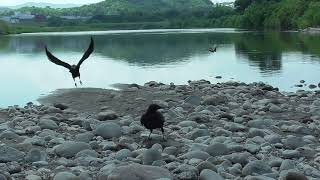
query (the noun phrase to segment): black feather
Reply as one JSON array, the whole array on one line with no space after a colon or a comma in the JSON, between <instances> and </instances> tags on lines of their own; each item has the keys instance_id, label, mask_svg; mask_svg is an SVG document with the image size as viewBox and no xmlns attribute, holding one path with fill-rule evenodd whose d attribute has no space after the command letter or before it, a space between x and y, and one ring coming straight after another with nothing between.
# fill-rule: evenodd
<instances>
[{"instance_id":1,"label":"black feather","mask_svg":"<svg viewBox=\"0 0 320 180\"><path fill-rule=\"evenodd\" d=\"M146 113L142 115L141 119L140 120L141 124L146 128L150 130L150 134L151 134L153 129L157 129L160 128L164 136L164 132L163 128L165 120L164 116L159 112L157 110L162 108L160 106L155 104L151 104L148 109ZM150 135L149 136L150 138Z\"/></svg>"}]
</instances>

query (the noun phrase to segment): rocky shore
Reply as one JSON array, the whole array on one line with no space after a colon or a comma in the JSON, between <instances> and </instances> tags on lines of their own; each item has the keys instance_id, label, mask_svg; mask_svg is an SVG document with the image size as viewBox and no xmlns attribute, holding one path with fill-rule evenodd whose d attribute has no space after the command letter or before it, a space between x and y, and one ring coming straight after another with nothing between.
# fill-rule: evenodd
<instances>
[{"instance_id":1,"label":"rocky shore","mask_svg":"<svg viewBox=\"0 0 320 180\"><path fill-rule=\"evenodd\" d=\"M246 84L235 82L212 84L208 81L190 81L188 85L168 85L155 82L149 82L142 86L136 85L118 85L119 90L93 89L81 89L59 90L51 95L40 99L40 106L29 103L24 107L13 106L0 110L0 179L55 180L169 180L221 180L225 179L236 180L271 180L278 179L313 180L320 179L320 148L319 144L320 114L320 93L313 91L298 91L294 93L280 93L277 88L261 83ZM151 141L147 139L149 131L140 124L140 118L150 103L156 103L163 107L161 111L166 119L165 127L166 141L162 140L161 131L154 131Z\"/></svg>"}]
</instances>

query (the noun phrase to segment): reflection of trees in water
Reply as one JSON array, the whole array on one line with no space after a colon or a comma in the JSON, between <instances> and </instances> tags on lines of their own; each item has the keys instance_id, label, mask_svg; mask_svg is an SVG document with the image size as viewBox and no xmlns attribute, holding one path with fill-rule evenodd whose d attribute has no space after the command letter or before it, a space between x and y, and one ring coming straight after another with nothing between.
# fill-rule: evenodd
<instances>
[{"instance_id":1,"label":"reflection of trees in water","mask_svg":"<svg viewBox=\"0 0 320 180\"><path fill-rule=\"evenodd\" d=\"M170 63L185 61L198 55L207 55L209 46L225 44L235 44L236 55L244 57L243 59L247 60L250 65L259 67L262 72L269 73L275 73L280 71L282 67L282 54L285 52L301 52L301 53L315 56L310 60L319 61L320 53L320 35L311 35L292 33L177 33L130 33L124 34L95 35L96 48L94 53L104 57L128 62L133 64L144 65L150 65ZM46 43L49 49L55 53L72 52L76 52L82 54L89 44L89 35L42 36L29 36L0 37L0 52L8 52L28 54L32 55L37 54L44 53L43 47Z\"/></svg>"},{"instance_id":2,"label":"reflection of trees in water","mask_svg":"<svg viewBox=\"0 0 320 180\"><path fill-rule=\"evenodd\" d=\"M272 32L268 33L249 33L243 34L235 39L235 49L237 55L245 57L240 59L246 59L253 66L257 66L264 73L276 73L281 71L282 65L282 54L290 52L300 52L304 54L311 54L320 57L320 47L318 42L320 41L320 36L305 35L294 33L287 33ZM310 58L314 60L319 61L319 58Z\"/></svg>"},{"instance_id":3,"label":"reflection of trees in water","mask_svg":"<svg viewBox=\"0 0 320 180\"><path fill-rule=\"evenodd\" d=\"M110 58L142 65L151 65L163 63L168 63L184 61L193 56L199 55L208 54L208 47L214 44L222 44L226 43L231 44L231 39L228 34L223 33L219 34L197 33L176 34L172 33L166 34L152 34L148 33L142 34L131 34L103 35L105 36L94 36L95 42L95 49L94 53ZM18 36L11 39L10 44L7 50L22 53L43 53L43 48L45 44L48 44L48 48L56 53L63 51L69 51L83 53L89 43L89 36Z\"/></svg>"},{"instance_id":4,"label":"reflection of trees in water","mask_svg":"<svg viewBox=\"0 0 320 180\"><path fill-rule=\"evenodd\" d=\"M250 33L251 34L244 34L238 38L235 42L235 46L236 54L240 56L246 57L241 59L247 59L250 65L252 65L258 67L264 73L280 72L282 66L281 62L282 54L281 48L278 46L280 45L275 42L276 39L270 38L268 37L264 34L256 34L254 35Z\"/></svg>"},{"instance_id":5,"label":"reflection of trees in water","mask_svg":"<svg viewBox=\"0 0 320 180\"><path fill-rule=\"evenodd\" d=\"M5 49L8 45L10 40L10 36L0 36L0 53L2 49Z\"/></svg>"}]
</instances>

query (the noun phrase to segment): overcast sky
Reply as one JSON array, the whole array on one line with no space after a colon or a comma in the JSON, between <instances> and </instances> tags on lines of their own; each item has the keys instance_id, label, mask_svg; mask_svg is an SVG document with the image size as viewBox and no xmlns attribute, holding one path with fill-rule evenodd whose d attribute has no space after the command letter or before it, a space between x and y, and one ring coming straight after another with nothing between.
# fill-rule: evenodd
<instances>
[{"instance_id":1,"label":"overcast sky","mask_svg":"<svg viewBox=\"0 0 320 180\"><path fill-rule=\"evenodd\" d=\"M86 4L95 3L101 1L103 0L100 0L68 0L0 0L0 6L10 6L22 4L28 2L35 2L39 3L40 2L47 3L64 4L70 3L77 4Z\"/></svg>"}]
</instances>

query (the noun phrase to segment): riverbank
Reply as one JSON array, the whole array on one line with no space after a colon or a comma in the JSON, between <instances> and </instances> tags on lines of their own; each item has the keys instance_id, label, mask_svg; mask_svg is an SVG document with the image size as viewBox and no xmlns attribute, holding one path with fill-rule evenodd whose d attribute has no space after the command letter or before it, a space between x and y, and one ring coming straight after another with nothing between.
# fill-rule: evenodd
<instances>
[{"instance_id":1,"label":"riverbank","mask_svg":"<svg viewBox=\"0 0 320 180\"><path fill-rule=\"evenodd\" d=\"M247 84L234 82L215 84L203 80L189 82L189 85L167 85L154 82L149 82L142 86L136 85L119 85L120 91L93 88L59 90L50 95L39 100L43 105L37 106L29 104L25 107L10 107L0 110L0 128L1 174L19 179L43 179L76 178L105 180L106 179L157 179L162 178L191 180L200 178L204 180L219 179L283 179L291 175L307 176L311 180L320 178L319 134L320 124L320 94L316 92L300 91L293 93L280 93L276 88L260 83ZM152 135L152 140L146 140L149 133L140 123L140 118L150 103L157 103L163 107L162 111L166 119L165 127L166 141L162 141L161 131L155 130Z\"/></svg>"},{"instance_id":2,"label":"riverbank","mask_svg":"<svg viewBox=\"0 0 320 180\"><path fill-rule=\"evenodd\" d=\"M169 23L167 22L138 22L136 23L95 23L79 25L75 25L56 27L53 26L51 27L45 24L31 24L33 23L25 24L16 24L11 26L10 29L10 33L13 34L27 33L48 32L68 32L89 31L96 31L115 30L124 29L122 30L144 29L164 29L169 28Z\"/></svg>"},{"instance_id":3,"label":"riverbank","mask_svg":"<svg viewBox=\"0 0 320 180\"><path fill-rule=\"evenodd\" d=\"M311 27L301 30L300 31L300 32L314 34L319 34L320 32L320 28L312 28Z\"/></svg>"}]
</instances>

